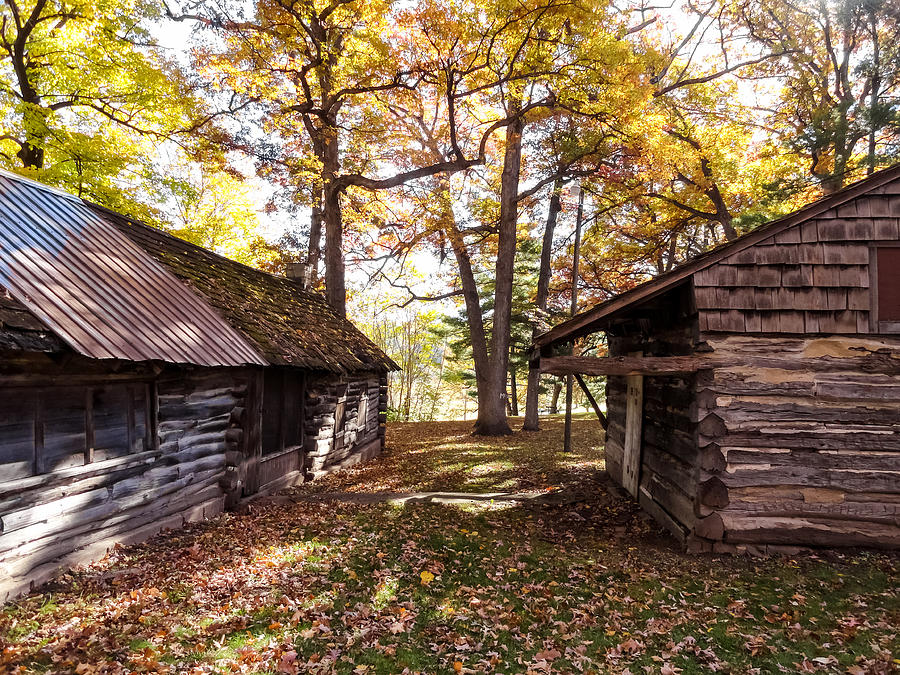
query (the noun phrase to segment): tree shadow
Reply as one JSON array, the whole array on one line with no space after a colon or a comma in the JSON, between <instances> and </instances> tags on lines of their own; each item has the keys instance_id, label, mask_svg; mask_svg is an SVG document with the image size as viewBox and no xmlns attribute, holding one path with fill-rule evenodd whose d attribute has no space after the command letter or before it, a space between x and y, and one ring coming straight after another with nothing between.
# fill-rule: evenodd
<instances>
[{"instance_id":1,"label":"tree shadow","mask_svg":"<svg viewBox=\"0 0 900 675\"><path fill-rule=\"evenodd\" d=\"M378 596L390 582L391 607L422 591L419 572L427 569L443 575L441 594L429 593L430 623L420 630L446 630L451 621L433 613L443 604L452 603L461 584L510 584L491 575L526 556L536 575L559 576L566 563L597 555L602 547L618 556L620 547L649 544L674 553L677 546L642 516L633 501L606 489L608 481L602 473L582 494L560 491L526 502L469 498L465 506L414 500L406 503L353 504L324 501L317 503L285 494L260 500L245 514L232 514L159 535L142 544L119 548L101 563L67 574L17 604L23 613L41 614L40 607L51 600L58 609L44 614L32 637L37 648L22 655L23 663L49 664L54 654L64 654L71 662L137 664L175 650L182 659L201 661L238 652L249 644L270 641L286 625L307 633L316 622L348 640L355 628L343 624L348 610L380 616L389 610L379 606ZM476 558L484 569L459 569L459 555ZM371 639L391 637L388 624L379 624ZM484 539L484 554L466 539L474 532ZM0 619L0 637L5 633L8 611Z\"/></svg>"},{"instance_id":2,"label":"tree shadow","mask_svg":"<svg viewBox=\"0 0 900 675\"><path fill-rule=\"evenodd\" d=\"M357 491L418 492L434 491L507 492L577 484L595 471L605 468L602 446L602 430L595 419L580 418L573 421L573 452L562 453L562 419L544 418L540 432L516 431L513 435L495 438L471 436L471 422L397 423L389 425L385 453L373 461L354 469L338 473L302 487L307 492Z\"/></svg>"}]
</instances>

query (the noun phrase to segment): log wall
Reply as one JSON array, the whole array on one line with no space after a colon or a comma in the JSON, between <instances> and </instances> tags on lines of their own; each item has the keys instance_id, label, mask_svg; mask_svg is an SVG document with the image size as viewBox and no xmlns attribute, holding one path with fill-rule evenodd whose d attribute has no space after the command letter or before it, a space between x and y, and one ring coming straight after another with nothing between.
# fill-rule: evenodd
<instances>
[{"instance_id":1,"label":"log wall","mask_svg":"<svg viewBox=\"0 0 900 675\"><path fill-rule=\"evenodd\" d=\"M386 408L385 378L376 372L342 377L331 375L310 375L307 380L305 408L306 414L304 434L308 477L315 478L335 470L348 467L371 458L381 452L384 440L383 419Z\"/></svg>"},{"instance_id":2,"label":"log wall","mask_svg":"<svg viewBox=\"0 0 900 675\"><path fill-rule=\"evenodd\" d=\"M718 368L698 374L697 417L701 458L698 514L704 516L695 528L697 549L732 550L736 548L778 546L848 546L900 547L900 337L796 336L751 336L740 334L707 339L716 356L741 362L740 366Z\"/></svg>"},{"instance_id":3,"label":"log wall","mask_svg":"<svg viewBox=\"0 0 900 675\"><path fill-rule=\"evenodd\" d=\"M171 368L151 380L148 371L135 372L150 392L146 418L156 433L147 445L126 446L109 441L104 455L92 456L90 442L100 440L89 435L73 413L65 423L73 433L57 435L64 447L58 451L73 460L54 467L33 466L26 477L21 474L21 463L9 463L13 446L5 442L0 447L0 585L0 603L49 579L60 569L98 559L114 544L140 541L163 529L179 527L185 522L205 518L221 512L224 505L223 479L228 449L241 441L242 430L234 414L243 406L245 371L234 369L183 371ZM69 365L63 375L53 375L47 362L35 364L27 380L14 373L0 374L2 392L32 392L39 386L48 401L63 380L67 393L78 379L100 388L114 376L90 370L79 374ZM34 424L30 448L42 426ZM126 440L138 428L119 431ZM44 414L60 415L49 405ZM115 378L128 378L128 373L118 372ZM0 424L11 423L9 415ZM121 402L127 408L135 403Z\"/></svg>"},{"instance_id":4,"label":"log wall","mask_svg":"<svg viewBox=\"0 0 900 675\"><path fill-rule=\"evenodd\" d=\"M639 503L681 540L685 539L694 526L697 483L697 465L695 384L693 375L675 376L645 376L643 382L642 430L638 496ZM661 319L659 329L649 333L641 328L641 322L620 328L617 335L611 332L608 339L609 356L624 356L638 352L651 357L683 356L693 353L696 342L696 325L689 296L680 291L662 300L666 310L657 314ZM606 465L611 476L619 485L623 483L622 465L626 422L626 376L609 376L607 380L607 417Z\"/></svg>"}]
</instances>

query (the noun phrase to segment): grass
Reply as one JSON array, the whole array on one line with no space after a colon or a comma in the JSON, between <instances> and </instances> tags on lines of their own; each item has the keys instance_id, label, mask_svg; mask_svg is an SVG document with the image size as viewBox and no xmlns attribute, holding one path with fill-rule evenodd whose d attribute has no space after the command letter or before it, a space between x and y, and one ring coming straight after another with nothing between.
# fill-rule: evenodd
<instances>
[{"instance_id":1,"label":"grass","mask_svg":"<svg viewBox=\"0 0 900 675\"><path fill-rule=\"evenodd\" d=\"M552 450L559 445L561 422L551 420L546 431L490 441L467 436L465 423L392 425L388 436L389 453L370 465L296 490L297 502L283 499L158 537L145 544L118 550L97 566L67 574L43 590L5 607L0 615L0 672L345 673L711 673L897 673L900 611L898 560L895 554L853 551L764 559L686 555L629 502L605 491L595 421L583 418L575 422L575 451L568 456ZM303 501L313 491L530 490L588 485L591 498L574 504L524 507L484 501L464 508L438 504L361 504Z\"/></svg>"}]
</instances>

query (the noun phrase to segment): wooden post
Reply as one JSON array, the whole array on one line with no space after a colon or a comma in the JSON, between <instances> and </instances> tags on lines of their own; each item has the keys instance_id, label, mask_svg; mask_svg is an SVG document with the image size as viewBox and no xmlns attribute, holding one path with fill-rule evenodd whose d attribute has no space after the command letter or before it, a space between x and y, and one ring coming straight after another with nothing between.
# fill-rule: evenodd
<instances>
[{"instance_id":1,"label":"wooden post","mask_svg":"<svg viewBox=\"0 0 900 675\"><path fill-rule=\"evenodd\" d=\"M572 403L573 393L573 375L566 375L566 382L565 407L564 440L563 452L571 452Z\"/></svg>"},{"instance_id":2,"label":"wooden post","mask_svg":"<svg viewBox=\"0 0 900 675\"><path fill-rule=\"evenodd\" d=\"M577 311L577 297L581 233L583 214L584 191L579 187L579 192L573 255L573 269L570 313L573 317ZM571 437L573 390L573 377L570 373L566 378L566 401L563 451L571 452Z\"/></svg>"},{"instance_id":3,"label":"wooden post","mask_svg":"<svg viewBox=\"0 0 900 675\"><path fill-rule=\"evenodd\" d=\"M634 498L638 496L640 476L641 458L643 402L643 375L629 375L627 377L625 433L622 470L623 474L623 485ZM639 356L640 352L628 354L630 356Z\"/></svg>"}]
</instances>

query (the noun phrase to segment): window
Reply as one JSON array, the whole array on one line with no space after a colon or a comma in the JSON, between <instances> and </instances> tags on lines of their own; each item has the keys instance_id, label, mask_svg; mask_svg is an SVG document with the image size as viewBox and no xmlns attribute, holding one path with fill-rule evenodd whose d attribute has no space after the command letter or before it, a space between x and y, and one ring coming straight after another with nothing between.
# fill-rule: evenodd
<instances>
[{"instance_id":1,"label":"window","mask_svg":"<svg viewBox=\"0 0 900 675\"><path fill-rule=\"evenodd\" d=\"M900 333L900 246L881 246L876 249L875 263L875 273L876 279L874 283L876 294L876 319L878 323L877 330L881 332Z\"/></svg>"},{"instance_id":2,"label":"window","mask_svg":"<svg viewBox=\"0 0 900 675\"><path fill-rule=\"evenodd\" d=\"M262 455L269 455L298 447L302 442L302 375L287 369L269 368L264 371L263 382L262 426Z\"/></svg>"},{"instance_id":3,"label":"window","mask_svg":"<svg viewBox=\"0 0 900 675\"><path fill-rule=\"evenodd\" d=\"M144 451L153 447L153 425L149 422L150 384L142 382L78 386L51 386L40 388L4 387L0 392L0 482L93 463Z\"/></svg>"}]
</instances>

